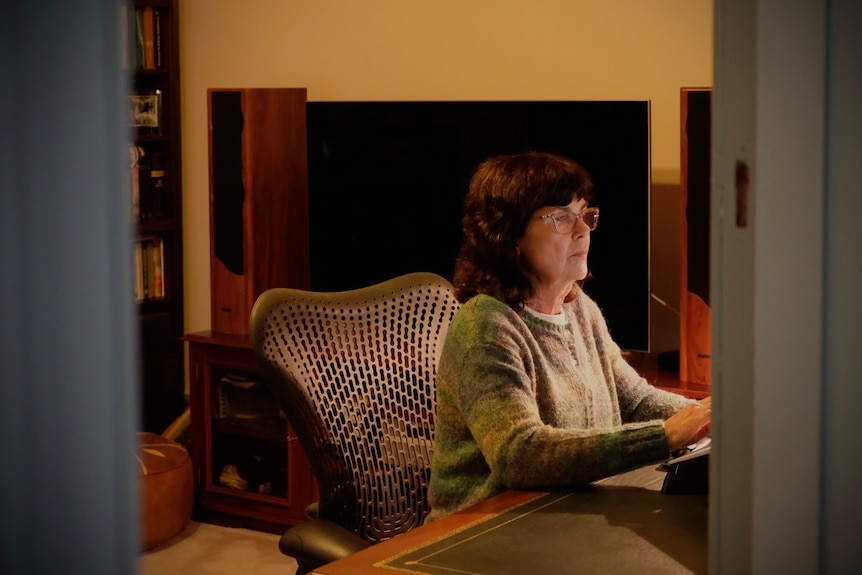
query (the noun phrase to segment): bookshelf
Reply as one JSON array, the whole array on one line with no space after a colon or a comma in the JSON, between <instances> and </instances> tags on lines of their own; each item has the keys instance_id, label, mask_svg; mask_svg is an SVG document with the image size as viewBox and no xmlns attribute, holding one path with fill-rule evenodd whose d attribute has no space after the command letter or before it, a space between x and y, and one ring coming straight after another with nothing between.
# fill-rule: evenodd
<instances>
[{"instance_id":1,"label":"bookshelf","mask_svg":"<svg viewBox=\"0 0 862 575\"><path fill-rule=\"evenodd\" d=\"M127 47L123 63L130 75L129 118L131 133L128 190L130 195L135 233L134 251L135 297L139 311L141 388L141 425L144 431L162 433L185 409L184 386L183 300L181 158L180 147L180 117L178 15L177 0L133 0L125 7L122 24Z\"/></svg>"}]
</instances>

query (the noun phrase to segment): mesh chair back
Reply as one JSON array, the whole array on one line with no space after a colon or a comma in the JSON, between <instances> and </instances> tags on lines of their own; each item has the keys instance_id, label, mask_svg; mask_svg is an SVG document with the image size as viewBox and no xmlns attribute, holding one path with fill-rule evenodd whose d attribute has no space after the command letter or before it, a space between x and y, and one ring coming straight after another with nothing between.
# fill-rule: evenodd
<instances>
[{"instance_id":1,"label":"mesh chair back","mask_svg":"<svg viewBox=\"0 0 862 575\"><path fill-rule=\"evenodd\" d=\"M444 339L458 304L450 282L432 273L412 273L364 289L326 293L284 288L267 290L258 299L251 313L251 335L254 349L265 379L284 411L310 461L320 492L318 518L331 520L371 542L385 540L421 524L428 512L426 495L433 445L435 406L435 377Z\"/></svg>"}]
</instances>

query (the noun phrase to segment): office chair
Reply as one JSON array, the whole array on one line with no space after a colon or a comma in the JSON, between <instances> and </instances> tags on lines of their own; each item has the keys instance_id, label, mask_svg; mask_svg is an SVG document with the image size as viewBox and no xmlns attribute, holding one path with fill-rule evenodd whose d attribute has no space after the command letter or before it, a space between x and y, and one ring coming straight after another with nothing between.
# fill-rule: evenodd
<instances>
[{"instance_id":1,"label":"office chair","mask_svg":"<svg viewBox=\"0 0 862 575\"><path fill-rule=\"evenodd\" d=\"M250 329L254 351L263 375L307 455L319 488L320 500L311 506L310 519L285 531L279 542L280 551L298 561L298 575L421 525L429 510L426 494L432 456L436 400L435 385L437 366L449 324L459 306L450 283L436 274L421 272L404 275L369 287L344 292L316 292L284 288L269 289L260 295L252 309Z\"/></svg>"}]
</instances>

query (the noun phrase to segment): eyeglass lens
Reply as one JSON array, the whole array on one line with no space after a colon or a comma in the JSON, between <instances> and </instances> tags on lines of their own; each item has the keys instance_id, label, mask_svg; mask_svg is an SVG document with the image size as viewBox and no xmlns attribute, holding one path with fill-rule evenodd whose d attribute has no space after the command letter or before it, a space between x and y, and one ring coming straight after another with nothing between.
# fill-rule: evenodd
<instances>
[{"instance_id":1,"label":"eyeglass lens","mask_svg":"<svg viewBox=\"0 0 862 575\"><path fill-rule=\"evenodd\" d=\"M590 208L578 214L574 214L570 212L566 212L567 216L559 218L554 218L554 223L557 230L562 233L569 233L573 231L577 223L580 218L591 231L595 229L597 225L599 213L598 209Z\"/></svg>"},{"instance_id":2,"label":"eyeglass lens","mask_svg":"<svg viewBox=\"0 0 862 575\"><path fill-rule=\"evenodd\" d=\"M590 209L580 214L579 216L590 229L591 231L595 229L597 225L599 213L598 210Z\"/></svg>"}]
</instances>

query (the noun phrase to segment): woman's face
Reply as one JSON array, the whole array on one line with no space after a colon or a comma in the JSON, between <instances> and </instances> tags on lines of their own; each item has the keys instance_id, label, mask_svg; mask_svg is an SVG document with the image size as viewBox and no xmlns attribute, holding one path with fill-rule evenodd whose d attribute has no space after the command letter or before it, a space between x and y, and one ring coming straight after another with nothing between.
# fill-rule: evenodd
<instances>
[{"instance_id":1,"label":"woman's face","mask_svg":"<svg viewBox=\"0 0 862 575\"><path fill-rule=\"evenodd\" d=\"M575 224L570 233L562 233L555 228L565 226L563 220L571 214L579 215L588 207L585 200L576 198L566 207L542 207L534 213L519 244L521 258L534 293L558 290L562 293L568 293L574 282L584 279L588 274L587 257L590 245L590 227L580 218L575 219ZM557 218L559 226L554 226Z\"/></svg>"}]
</instances>

